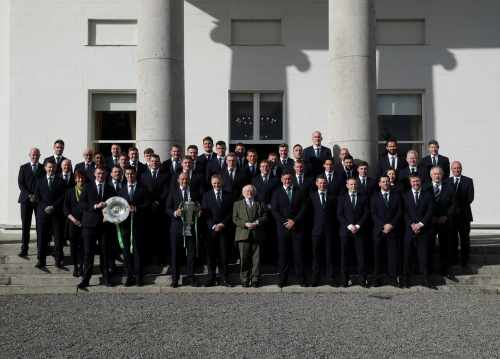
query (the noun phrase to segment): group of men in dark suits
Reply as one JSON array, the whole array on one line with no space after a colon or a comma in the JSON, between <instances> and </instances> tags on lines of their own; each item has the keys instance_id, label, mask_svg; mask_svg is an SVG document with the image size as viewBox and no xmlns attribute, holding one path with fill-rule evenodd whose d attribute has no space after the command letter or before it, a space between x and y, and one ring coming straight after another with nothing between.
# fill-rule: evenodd
<instances>
[{"instance_id":1,"label":"group of men in dark suits","mask_svg":"<svg viewBox=\"0 0 500 359\"><path fill-rule=\"evenodd\" d=\"M110 286L116 259L121 255L125 261L126 286L144 284L145 263L170 264L173 288L180 284L180 262L186 260L186 274L181 283L198 285L195 273L196 260L205 252L209 278L205 285L231 285L228 280L228 264L235 259L232 244L238 247L242 286L260 286L260 257L262 252L276 252L280 287L288 285L291 267L300 285L318 286L323 277L332 285L348 286L353 272L357 273L361 286L380 284L383 273L387 275L391 284L407 287L415 259L425 284L429 286L428 275L434 270L432 257L439 242L439 272L451 276L450 268L459 261L462 266L468 265L470 224L472 220L471 205L475 194L472 179L462 175L462 164L439 154L439 144L433 140L428 145L430 154L418 162L418 152L410 150L404 159L398 152L397 141L392 139L386 142L386 153L375 166L376 177L370 177L367 162L354 160L348 149L342 148L337 162L330 149L322 145L322 134L315 130L310 147L294 146L292 159L287 144L278 145L278 151L259 161L255 150L237 144L236 151L227 153L225 141L214 142L209 136L203 139L203 153L199 155L197 145L188 146L184 157L180 146L172 145L169 158L163 162L151 148L144 151L145 163L140 162L138 149L130 148L123 154L118 144L113 144L109 158L100 155L97 164L92 149L84 150L84 160L72 170L71 161L63 156L64 142L58 139L54 144L54 155L39 163L40 151L34 147L29 153L30 161L20 167L19 176L21 215L23 232L20 256L27 257L32 213L36 215L38 256L37 268L45 269L48 243L54 238L54 256L58 267L64 267L63 247L66 237L65 222L70 221L81 228L83 247L81 269L74 274L81 277L79 288L88 287L92 273L94 256L99 252L103 283ZM117 227L104 222L102 212L107 200L118 195L128 201L131 216ZM195 204L194 218L186 218L186 208L189 203ZM64 199L70 196L69 206L78 207L73 217L71 208L63 210ZM311 281L308 275L308 247L311 259ZM86 178L82 189L74 176ZM367 280L371 268L372 280Z\"/></svg>"}]
</instances>

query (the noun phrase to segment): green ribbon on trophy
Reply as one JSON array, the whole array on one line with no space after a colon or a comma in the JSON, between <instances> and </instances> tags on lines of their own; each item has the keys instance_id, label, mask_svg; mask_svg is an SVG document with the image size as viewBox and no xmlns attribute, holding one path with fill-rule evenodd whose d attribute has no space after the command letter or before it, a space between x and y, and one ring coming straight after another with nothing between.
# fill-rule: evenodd
<instances>
[{"instance_id":1,"label":"green ribbon on trophy","mask_svg":"<svg viewBox=\"0 0 500 359\"><path fill-rule=\"evenodd\" d=\"M123 233L121 227L121 223L115 223L116 228L117 232L118 242L121 249L124 250L125 247L123 241ZM134 217L133 213L130 213L130 253L133 253L133 242L134 236L133 225Z\"/></svg>"}]
</instances>

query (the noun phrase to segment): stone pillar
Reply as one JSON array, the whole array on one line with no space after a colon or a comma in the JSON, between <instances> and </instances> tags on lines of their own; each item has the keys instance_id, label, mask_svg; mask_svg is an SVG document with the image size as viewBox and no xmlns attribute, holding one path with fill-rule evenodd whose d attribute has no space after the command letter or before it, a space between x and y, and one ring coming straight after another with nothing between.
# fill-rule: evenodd
<instances>
[{"instance_id":1,"label":"stone pillar","mask_svg":"<svg viewBox=\"0 0 500 359\"><path fill-rule=\"evenodd\" d=\"M330 108L327 141L332 146L348 147L352 155L357 159L364 159L373 165L376 160L377 128L377 122L375 110L376 102L376 55L375 32L375 13L374 0L329 0L329 60L331 81Z\"/></svg>"},{"instance_id":2,"label":"stone pillar","mask_svg":"<svg viewBox=\"0 0 500 359\"><path fill-rule=\"evenodd\" d=\"M184 42L183 30L184 22L184 0L140 0L140 15L138 21L138 71L137 94L137 112L136 139L140 152L149 146L165 160L170 146L175 143L184 146L185 137L184 100L184 66L183 62Z\"/></svg>"}]
</instances>

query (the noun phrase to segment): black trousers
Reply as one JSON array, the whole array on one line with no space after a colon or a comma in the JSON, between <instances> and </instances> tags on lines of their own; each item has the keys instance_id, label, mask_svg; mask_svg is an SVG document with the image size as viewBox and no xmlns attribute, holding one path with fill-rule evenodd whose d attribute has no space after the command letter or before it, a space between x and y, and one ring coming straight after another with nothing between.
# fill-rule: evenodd
<instances>
[{"instance_id":1,"label":"black trousers","mask_svg":"<svg viewBox=\"0 0 500 359\"><path fill-rule=\"evenodd\" d=\"M218 263L220 278L225 280L227 275L227 240L226 231L224 230L217 232L213 231L210 227L207 232L206 241L207 260L209 280L214 280L216 276L216 267Z\"/></svg>"},{"instance_id":2,"label":"black trousers","mask_svg":"<svg viewBox=\"0 0 500 359\"><path fill-rule=\"evenodd\" d=\"M170 236L171 250L171 274L173 280L178 280L180 276L180 259L186 257L186 275L190 278L194 277L195 248L196 245L194 236L186 236L185 238L181 235L173 235L172 232Z\"/></svg>"},{"instance_id":3,"label":"black trousers","mask_svg":"<svg viewBox=\"0 0 500 359\"><path fill-rule=\"evenodd\" d=\"M365 243L364 244L365 235L359 233L355 235L349 234L346 236L341 236L341 268L340 268L342 277L346 278L349 274L348 270L349 266L348 267L349 251L351 246L353 245L356 256L358 276L359 275L364 278L366 277L365 260L365 255L364 251Z\"/></svg>"},{"instance_id":4,"label":"black trousers","mask_svg":"<svg viewBox=\"0 0 500 359\"><path fill-rule=\"evenodd\" d=\"M326 233L322 235L312 235L312 275L314 280L318 280L321 276L321 264L324 257L325 263L326 274L328 279L333 279L333 270L334 262L333 251L334 239L332 235Z\"/></svg>"},{"instance_id":5,"label":"black trousers","mask_svg":"<svg viewBox=\"0 0 500 359\"><path fill-rule=\"evenodd\" d=\"M460 243L460 264L464 266L468 264L469 260L470 252L470 238L471 222L460 216L456 217L452 217L450 225L450 236L449 238L450 242L451 260L452 264L457 263L458 259L458 243Z\"/></svg>"},{"instance_id":6,"label":"black trousers","mask_svg":"<svg viewBox=\"0 0 500 359\"><path fill-rule=\"evenodd\" d=\"M240 279L242 284L247 284L251 281L254 283L259 281L260 277L260 252L261 247L260 242L251 239L245 241L241 241L237 242L239 251L241 267L240 272Z\"/></svg>"},{"instance_id":7,"label":"black trousers","mask_svg":"<svg viewBox=\"0 0 500 359\"><path fill-rule=\"evenodd\" d=\"M36 224L37 213L36 209L36 205L28 200L20 203L21 219L22 226L21 247L21 252L28 252L30 237L30 232L33 213L35 214L35 222Z\"/></svg>"},{"instance_id":8,"label":"black trousers","mask_svg":"<svg viewBox=\"0 0 500 359\"><path fill-rule=\"evenodd\" d=\"M404 254L403 275L407 277L415 273L415 271L413 268L413 264L415 257L418 261L418 266L420 273L426 276L428 275L429 248L429 237L427 233L419 234L418 236L414 236L411 231L411 229L408 229L405 235L404 242Z\"/></svg>"},{"instance_id":9,"label":"black trousers","mask_svg":"<svg viewBox=\"0 0 500 359\"><path fill-rule=\"evenodd\" d=\"M392 233L386 234L381 232L373 235L374 261L374 275L378 276L382 274L384 258L388 259L387 260L387 273L389 277L394 278L397 276L399 244L399 239L396 233L390 232ZM384 254L384 247L385 246L386 251Z\"/></svg>"},{"instance_id":10,"label":"black trousers","mask_svg":"<svg viewBox=\"0 0 500 359\"><path fill-rule=\"evenodd\" d=\"M109 232L106 224L102 224L96 227L87 227L82 229L84 254L84 271L83 280L88 282L93 274L94 258L95 254L99 253L100 259L100 268L104 282L109 282L110 278L109 268L110 248L110 240L115 239L108 236Z\"/></svg>"},{"instance_id":11,"label":"black trousers","mask_svg":"<svg viewBox=\"0 0 500 359\"><path fill-rule=\"evenodd\" d=\"M150 215L146 220L146 226L145 230L147 242L143 244L144 249L143 258L145 263L166 264L168 255L170 251L169 233L170 219L165 213L163 207L159 206L151 210Z\"/></svg>"},{"instance_id":12,"label":"black trousers","mask_svg":"<svg viewBox=\"0 0 500 359\"><path fill-rule=\"evenodd\" d=\"M73 266L83 266L83 257L84 253L83 244L82 228L77 226L72 223L69 223L69 233L70 251L70 255L72 259Z\"/></svg>"},{"instance_id":13,"label":"black trousers","mask_svg":"<svg viewBox=\"0 0 500 359\"><path fill-rule=\"evenodd\" d=\"M135 276L138 280L142 280L144 273L144 250L143 241L138 236L141 232L138 228L132 229L130 227L130 221L127 221L122 224L123 240L124 247L123 250L126 272L127 278L132 278ZM134 235L131 237L132 231L134 231Z\"/></svg>"},{"instance_id":14,"label":"black trousers","mask_svg":"<svg viewBox=\"0 0 500 359\"><path fill-rule=\"evenodd\" d=\"M37 229L37 255L39 262L46 265L46 261L48 246L51 240L51 235L54 235L54 242L55 246L54 251L54 255L56 262L60 262L64 260L63 247L63 230L65 221L60 213L45 214L47 213L40 211L38 212Z\"/></svg>"},{"instance_id":15,"label":"black trousers","mask_svg":"<svg viewBox=\"0 0 500 359\"><path fill-rule=\"evenodd\" d=\"M291 256L293 259L295 273L300 281L304 280L303 255L303 241L304 237L302 231L287 230L283 228L278 228L278 251L279 257L278 261L280 280L287 280L288 278ZM291 250L292 255L289 254Z\"/></svg>"},{"instance_id":16,"label":"black trousers","mask_svg":"<svg viewBox=\"0 0 500 359\"><path fill-rule=\"evenodd\" d=\"M433 224L432 233L432 239L433 243L436 243L436 236L439 241L439 252L440 266L440 270L443 275L448 270L451 265L451 258L450 233L451 233L449 220L443 224L435 223ZM429 259L432 260L432 253L430 253Z\"/></svg>"}]
</instances>

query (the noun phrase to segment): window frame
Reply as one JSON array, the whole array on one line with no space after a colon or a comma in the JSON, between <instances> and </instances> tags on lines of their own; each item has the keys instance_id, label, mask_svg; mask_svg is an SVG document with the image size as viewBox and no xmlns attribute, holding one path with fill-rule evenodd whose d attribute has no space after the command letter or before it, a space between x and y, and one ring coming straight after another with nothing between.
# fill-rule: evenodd
<instances>
[{"instance_id":1,"label":"window frame","mask_svg":"<svg viewBox=\"0 0 500 359\"><path fill-rule=\"evenodd\" d=\"M424 154L427 135L427 125L425 108L426 102L425 94L425 90L421 89L381 89L377 89L376 94L378 100L378 95L417 95L421 97L421 106L422 128L422 141L405 141L397 139L399 144L416 144L421 146L419 153L420 158L422 158ZM380 129L378 127L377 133L377 149L387 141L379 140L380 136ZM379 115L377 110L376 116L377 124L377 128L378 126L378 117Z\"/></svg>"},{"instance_id":2,"label":"window frame","mask_svg":"<svg viewBox=\"0 0 500 359\"><path fill-rule=\"evenodd\" d=\"M286 142L286 123L287 125L285 107L285 91L281 90L230 90L228 93L228 132L229 144L235 144L239 143L260 145L258 144L277 144ZM253 140L231 140L231 113L232 95L234 94L250 94L253 99ZM282 101L282 134L281 139L265 140L260 140L260 99L262 94L277 94L281 95Z\"/></svg>"}]
</instances>

